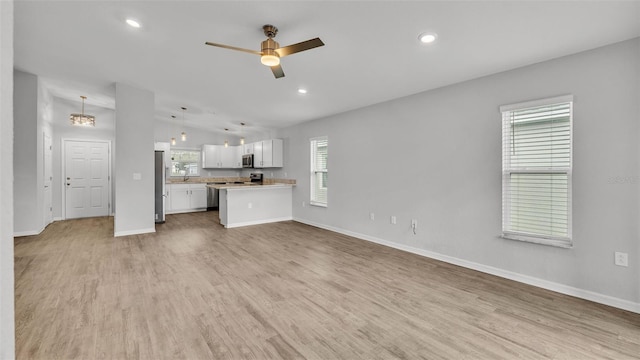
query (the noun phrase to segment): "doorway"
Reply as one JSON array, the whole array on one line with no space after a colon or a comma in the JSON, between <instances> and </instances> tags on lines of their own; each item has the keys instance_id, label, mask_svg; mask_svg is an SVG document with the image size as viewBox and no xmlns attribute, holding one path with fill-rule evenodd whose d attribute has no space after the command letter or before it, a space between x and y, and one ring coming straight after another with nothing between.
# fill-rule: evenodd
<instances>
[{"instance_id":1,"label":"doorway","mask_svg":"<svg viewBox=\"0 0 640 360\"><path fill-rule=\"evenodd\" d=\"M65 205L65 219L89 217L108 216L111 210L110 151L110 141L63 140L64 157L63 182Z\"/></svg>"}]
</instances>

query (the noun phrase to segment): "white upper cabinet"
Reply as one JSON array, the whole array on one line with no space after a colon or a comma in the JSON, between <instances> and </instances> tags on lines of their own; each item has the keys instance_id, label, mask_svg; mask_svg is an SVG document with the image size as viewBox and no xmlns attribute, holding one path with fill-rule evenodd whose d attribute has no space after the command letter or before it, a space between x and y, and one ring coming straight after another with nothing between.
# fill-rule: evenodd
<instances>
[{"instance_id":1,"label":"white upper cabinet","mask_svg":"<svg viewBox=\"0 0 640 360\"><path fill-rule=\"evenodd\" d=\"M232 168L241 168L242 166L240 148L239 146L230 146L226 147L223 145L203 145L202 154L202 168L223 168L227 169Z\"/></svg>"},{"instance_id":2,"label":"white upper cabinet","mask_svg":"<svg viewBox=\"0 0 640 360\"><path fill-rule=\"evenodd\" d=\"M252 143L248 144L245 144L242 146L243 150L243 154L254 154L254 144Z\"/></svg>"},{"instance_id":3,"label":"white upper cabinet","mask_svg":"<svg viewBox=\"0 0 640 360\"><path fill-rule=\"evenodd\" d=\"M253 144L254 149L254 168L268 168L283 167L283 139L272 139L270 140L264 140Z\"/></svg>"},{"instance_id":4,"label":"white upper cabinet","mask_svg":"<svg viewBox=\"0 0 640 360\"><path fill-rule=\"evenodd\" d=\"M230 146L226 147L222 146L220 162L221 162L221 168L242 168L241 150L241 146Z\"/></svg>"}]
</instances>

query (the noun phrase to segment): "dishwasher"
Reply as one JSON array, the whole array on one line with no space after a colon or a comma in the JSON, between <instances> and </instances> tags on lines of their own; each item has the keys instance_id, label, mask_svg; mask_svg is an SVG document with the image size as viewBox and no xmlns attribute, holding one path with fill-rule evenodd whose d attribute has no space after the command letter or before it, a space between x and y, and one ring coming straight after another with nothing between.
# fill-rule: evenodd
<instances>
[{"instance_id":1,"label":"dishwasher","mask_svg":"<svg viewBox=\"0 0 640 360\"><path fill-rule=\"evenodd\" d=\"M211 187L207 187L207 211L218 210L219 210L219 189ZM209 183L206 185L221 185L226 184L223 182L221 183Z\"/></svg>"}]
</instances>

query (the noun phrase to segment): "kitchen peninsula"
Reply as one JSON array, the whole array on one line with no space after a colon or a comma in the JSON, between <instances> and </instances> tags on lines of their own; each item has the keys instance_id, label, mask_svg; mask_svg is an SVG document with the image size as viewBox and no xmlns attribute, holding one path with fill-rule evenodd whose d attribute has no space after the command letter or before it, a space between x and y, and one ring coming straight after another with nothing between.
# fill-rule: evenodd
<instances>
[{"instance_id":1,"label":"kitchen peninsula","mask_svg":"<svg viewBox=\"0 0 640 360\"><path fill-rule=\"evenodd\" d=\"M297 182L293 179L264 178L259 172L248 177L209 177L173 178L168 181L167 188L166 208L168 214L197 211L217 210L221 225L228 228L288 220L292 220L292 189ZM209 190L215 190L214 204L208 205Z\"/></svg>"},{"instance_id":2,"label":"kitchen peninsula","mask_svg":"<svg viewBox=\"0 0 640 360\"><path fill-rule=\"evenodd\" d=\"M219 189L219 212L220 222L225 228L229 228L274 222L292 220L292 184L281 184L243 185L206 185Z\"/></svg>"}]
</instances>

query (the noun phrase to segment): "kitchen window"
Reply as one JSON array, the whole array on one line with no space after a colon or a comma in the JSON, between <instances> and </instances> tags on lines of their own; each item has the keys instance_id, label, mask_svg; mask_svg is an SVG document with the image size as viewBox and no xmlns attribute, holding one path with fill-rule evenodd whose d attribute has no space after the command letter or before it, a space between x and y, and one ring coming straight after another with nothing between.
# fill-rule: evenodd
<instances>
[{"instance_id":1,"label":"kitchen window","mask_svg":"<svg viewBox=\"0 0 640 360\"><path fill-rule=\"evenodd\" d=\"M171 157L171 176L199 176L199 164L201 152L196 150L173 149L170 151Z\"/></svg>"},{"instance_id":2,"label":"kitchen window","mask_svg":"<svg viewBox=\"0 0 640 360\"><path fill-rule=\"evenodd\" d=\"M502 205L502 237L511 239L564 247L572 247L572 120L573 96L563 96L517 104L502 106L502 150L503 156L502 179L503 184Z\"/></svg>"},{"instance_id":3,"label":"kitchen window","mask_svg":"<svg viewBox=\"0 0 640 360\"><path fill-rule=\"evenodd\" d=\"M327 163L328 157L328 137L323 137L312 138L310 141L311 147L311 172L310 179L311 189L310 204L313 205L327 207L327 193L328 187L327 183L328 177Z\"/></svg>"}]
</instances>

